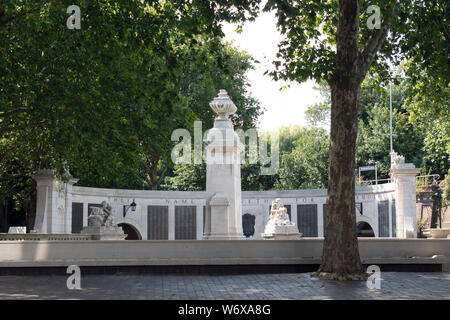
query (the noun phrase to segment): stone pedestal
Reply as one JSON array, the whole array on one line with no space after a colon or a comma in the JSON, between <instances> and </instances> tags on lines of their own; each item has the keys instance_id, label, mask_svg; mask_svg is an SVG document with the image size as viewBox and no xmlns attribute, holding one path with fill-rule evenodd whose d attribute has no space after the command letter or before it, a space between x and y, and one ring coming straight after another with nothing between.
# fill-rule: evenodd
<instances>
[{"instance_id":1,"label":"stone pedestal","mask_svg":"<svg viewBox=\"0 0 450 320\"><path fill-rule=\"evenodd\" d=\"M396 214L397 236L399 238L417 238L417 227L416 204L416 175L420 173L420 168L415 168L414 164L410 163L405 163L404 157L398 155L394 151L391 155L391 167L390 174L392 179L395 184Z\"/></svg>"},{"instance_id":2,"label":"stone pedestal","mask_svg":"<svg viewBox=\"0 0 450 320\"><path fill-rule=\"evenodd\" d=\"M116 224L114 220L115 212L109 204L103 200L101 208L93 208L89 215L88 220L88 226L83 228L80 234L91 235L93 240L124 240L127 235L123 233L123 229Z\"/></svg>"},{"instance_id":3,"label":"stone pedestal","mask_svg":"<svg viewBox=\"0 0 450 320\"><path fill-rule=\"evenodd\" d=\"M291 240L300 239L302 235L302 234L298 232L298 227L294 224L290 225L275 225L271 226L271 225L266 226L265 232L261 236L266 240Z\"/></svg>"},{"instance_id":4,"label":"stone pedestal","mask_svg":"<svg viewBox=\"0 0 450 320\"><path fill-rule=\"evenodd\" d=\"M206 148L206 161L207 165L206 190L210 197L207 202L206 211L204 239L208 239L223 240L244 239L242 227L242 208L241 187L240 154L243 147L238 136L234 131L232 123L228 116L236 112L236 107L227 94L225 90L220 90L219 96L210 103L211 108L216 112L218 116L215 120L214 127L208 132L207 139L209 143Z\"/></svg>"},{"instance_id":5,"label":"stone pedestal","mask_svg":"<svg viewBox=\"0 0 450 320\"><path fill-rule=\"evenodd\" d=\"M127 237L126 233L125 235L122 228L118 226L87 226L82 229L81 234L87 235L91 235L93 240L123 240Z\"/></svg>"}]
</instances>

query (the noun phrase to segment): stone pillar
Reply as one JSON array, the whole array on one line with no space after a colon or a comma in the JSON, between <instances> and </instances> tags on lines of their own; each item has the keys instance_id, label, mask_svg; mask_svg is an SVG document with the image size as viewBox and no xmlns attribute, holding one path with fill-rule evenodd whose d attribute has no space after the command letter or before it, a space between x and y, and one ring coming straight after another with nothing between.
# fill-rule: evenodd
<instances>
[{"instance_id":1,"label":"stone pillar","mask_svg":"<svg viewBox=\"0 0 450 320\"><path fill-rule=\"evenodd\" d=\"M55 176L53 170L40 170L38 173L33 175L32 178L36 181L37 185L36 215L35 219L34 230L38 233L51 233L52 228L51 223L53 215L56 205L56 192L53 190L56 189L56 181Z\"/></svg>"},{"instance_id":2,"label":"stone pillar","mask_svg":"<svg viewBox=\"0 0 450 320\"><path fill-rule=\"evenodd\" d=\"M226 90L220 90L219 95L209 104L218 116L215 120L213 128L208 132L207 141L210 142L206 149L206 162L207 166L206 183L206 190L209 198L206 205L206 214L204 239L230 240L235 239L244 239L242 225L242 209L241 186L240 157L243 146L238 136L234 131L232 123L228 116L236 112L237 108L228 96Z\"/></svg>"},{"instance_id":3,"label":"stone pillar","mask_svg":"<svg viewBox=\"0 0 450 320\"><path fill-rule=\"evenodd\" d=\"M391 155L391 167L390 174L395 186L396 212L397 238L416 238L417 236L416 196L416 183L415 176L420 173L420 168L416 168L413 163L405 163L404 156L400 156L394 152Z\"/></svg>"},{"instance_id":4,"label":"stone pillar","mask_svg":"<svg viewBox=\"0 0 450 320\"><path fill-rule=\"evenodd\" d=\"M72 187L79 179L71 179L67 184L61 181L57 181L53 170L41 170L31 177L36 181L37 185L36 215L34 229L38 233L45 233L49 234L53 233L64 234L62 233L71 234L71 227Z\"/></svg>"}]
</instances>

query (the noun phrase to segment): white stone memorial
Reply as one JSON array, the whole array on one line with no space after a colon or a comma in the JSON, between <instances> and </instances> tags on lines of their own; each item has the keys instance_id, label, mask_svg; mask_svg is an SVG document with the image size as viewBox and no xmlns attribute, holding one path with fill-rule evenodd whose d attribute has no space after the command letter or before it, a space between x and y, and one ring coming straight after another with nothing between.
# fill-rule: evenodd
<instances>
[{"instance_id":1,"label":"white stone memorial","mask_svg":"<svg viewBox=\"0 0 450 320\"><path fill-rule=\"evenodd\" d=\"M301 233L299 233L295 223L291 222L287 213L287 210L282 203L280 199L275 199L272 203L269 221L266 225L264 233L262 235L263 238L267 240L284 240L301 239Z\"/></svg>"},{"instance_id":2,"label":"white stone memorial","mask_svg":"<svg viewBox=\"0 0 450 320\"><path fill-rule=\"evenodd\" d=\"M124 240L128 236L124 233L122 228L118 226L114 221L114 214L111 206L104 201L102 201L102 208L94 207L89 215L88 220L88 226L83 228L81 231L81 234L92 235L93 240Z\"/></svg>"},{"instance_id":3,"label":"white stone memorial","mask_svg":"<svg viewBox=\"0 0 450 320\"><path fill-rule=\"evenodd\" d=\"M216 118L214 122L214 127L208 132L207 139L209 143L206 148L206 162L207 166L206 183L206 191L209 197L207 201L205 219L205 230L203 238L210 240L229 240L244 239L242 225L242 206L241 187L240 154L243 149L243 146L237 134L234 130L229 116L235 113L237 109L225 90L220 90L219 95L210 104L210 106L218 116Z\"/></svg>"}]
</instances>

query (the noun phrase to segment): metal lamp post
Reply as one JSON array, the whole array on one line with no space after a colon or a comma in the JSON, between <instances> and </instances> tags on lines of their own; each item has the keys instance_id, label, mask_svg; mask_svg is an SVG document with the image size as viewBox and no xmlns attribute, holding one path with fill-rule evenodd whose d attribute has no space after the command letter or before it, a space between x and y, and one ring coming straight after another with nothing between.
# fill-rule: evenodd
<instances>
[{"instance_id":1,"label":"metal lamp post","mask_svg":"<svg viewBox=\"0 0 450 320\"><path fill-rule=\"evenodd\" d=\"M135 202L135 199L133 199L132 203L129 205L124 205L123 208L123 217L125 217L127 212L131 207L131 211L134 212L136 211L136 208L137 206Z\"/></svg>"},{"instance_id":2,"label":"metal lamp post","mask_svg":"<svg viewBox=\"0 0 450 320\"><path fill-rule=\"evenodd\" d=\"M393 120L392 113L392 83L390 83L390 119L390 134L389 132L390 140L390 149L391 159L392 157L392 153L394 152L393 145L393 136L395 136L397 137L398 135L392 133L392 124Z\"/></svg>"}]
</instances>

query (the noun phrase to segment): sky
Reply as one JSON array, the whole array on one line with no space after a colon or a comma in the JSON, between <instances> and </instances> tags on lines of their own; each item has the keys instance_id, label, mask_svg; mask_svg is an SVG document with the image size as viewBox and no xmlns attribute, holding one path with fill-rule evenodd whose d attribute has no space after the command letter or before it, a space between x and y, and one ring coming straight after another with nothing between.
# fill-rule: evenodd
<instances>
[{"instance_id":1,"label":"sky","mask_svg":"<svg viewBox=\"0 0 450 320\"><path fill-rule=\"evenodd\" d=\"M258 128L262 130L272 130L283 126L292 125L296 125L306 126L307 124L304 118L304 112L307 106L321 101L320 95L318 90L314 90L315 82L310 81L300 84L291 82L277 81L272 80L269 75L264 75L264 71L272 69L272 62L276 55L278 48L278 44L282 38L281 34L276 30L276 18L274 12L265 12L260 14L255 21L245 23L243 29L242 33L235 32L236 26L228 23L223 25L223 30L227 41L233 41L233 44L241 50L247 51L251 55L260 62L255 69L248 72L247 76L251 85L250 90L251 94L261 102L261 105L265 110L264 114L259 118ZM290 84L289 88L280 91L281 86Z\"/></svg>"}]
</instances>

